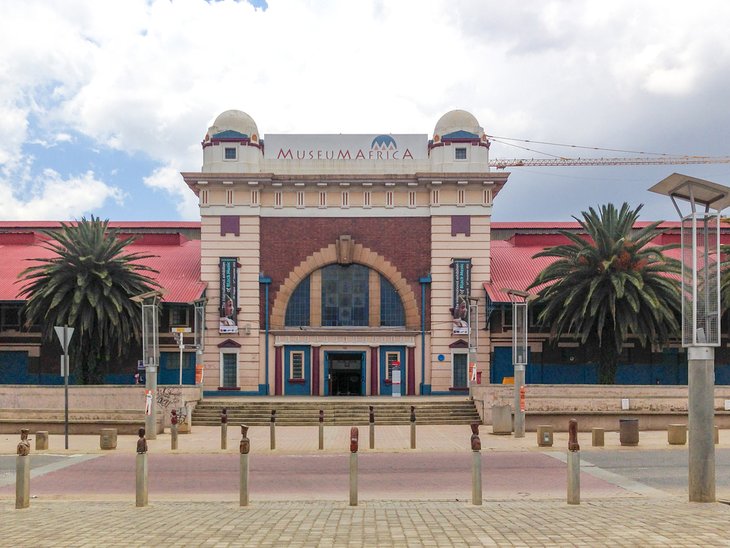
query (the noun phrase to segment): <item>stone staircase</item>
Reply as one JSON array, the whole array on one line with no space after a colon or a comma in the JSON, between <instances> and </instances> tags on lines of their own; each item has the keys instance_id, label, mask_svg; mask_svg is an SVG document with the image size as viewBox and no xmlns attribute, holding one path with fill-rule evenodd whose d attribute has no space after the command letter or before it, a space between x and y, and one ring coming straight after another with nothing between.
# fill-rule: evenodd
<instances>
[{"instance_id":1,"label":"stone staircase","mask_svg":"<svg viewBox=\"0 0 730 548\"><path fill-rule=\"evenodd\" d=\"M289 400L281 397L262 400L251 400L247 398L215 398L201 400L193 410L192 425L214 426L220 424L221 409L226 408L229 424L246 424L250 426L270 425L271 410L276 410L276 424L280 426L294 426L317 425L319 421L319 409L324 410L324 424L346 426L367 425L369 421L369 405L374 406L375 422L379 425L405 425L410 423L410 406L415 406L417 424L465 425L481 421L473 400L462 398L423 397L393 401L382 398L365 399L359 398L315 398L311 400Z\"/></svg>"}]
</instances>

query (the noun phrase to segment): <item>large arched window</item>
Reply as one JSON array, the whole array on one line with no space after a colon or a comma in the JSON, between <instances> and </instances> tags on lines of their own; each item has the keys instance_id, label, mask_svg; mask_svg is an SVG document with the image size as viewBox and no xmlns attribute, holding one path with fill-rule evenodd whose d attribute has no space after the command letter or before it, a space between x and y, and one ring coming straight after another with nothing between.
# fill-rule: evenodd
<instances>
[{"instance_id":1,"label":"large arched window","mask_svg":"<svg viewBox=\"0 0 730 548\"><path fill-rule=\"evenodd\" d=\"M290 298L286 308L285 327L319 326L328 327L405 327L405 312L400 296L391 282L383 276L375 273L368 267L356 264L346 266L335 264L325 267L302 280ZM320 307L321 316L312 321L312 306ZM321 293L314 288L321 283ZM371 320L378 323L371 324ZM317 282L312 282L313 277Z\"/></svg>"},{"instance_id":2,"label":"large arched window","mask_svg":"<svg viewBox=\"0 0 730 548\"><path fill-rule=\"evenodd\" d=\"M324 267L321 271L322 279L322 326L369 326L369 269L365 266L354 264L344 266L335 264Z\"/></svg>"}]
</instances>

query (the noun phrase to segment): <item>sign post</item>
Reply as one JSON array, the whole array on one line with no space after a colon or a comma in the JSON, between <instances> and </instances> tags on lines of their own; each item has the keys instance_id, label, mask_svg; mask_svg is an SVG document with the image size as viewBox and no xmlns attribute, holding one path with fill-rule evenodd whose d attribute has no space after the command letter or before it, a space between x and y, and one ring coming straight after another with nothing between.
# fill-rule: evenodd
<instances>
[{"instance_id":1,"label":"sign post","mask_svg":"<svg viewBox=\"0 0 730 548\"><path fill-rule=\"evenodd\" d=\"M62 346L63 351L62 362L62 374L64 378L64 400L65 404L64 415L64 427L65 449L68 449L68 392L69 363L68 346L74 332L74 328L67 326L54 326L54 330Z\"/></svg>"}]
</instances>

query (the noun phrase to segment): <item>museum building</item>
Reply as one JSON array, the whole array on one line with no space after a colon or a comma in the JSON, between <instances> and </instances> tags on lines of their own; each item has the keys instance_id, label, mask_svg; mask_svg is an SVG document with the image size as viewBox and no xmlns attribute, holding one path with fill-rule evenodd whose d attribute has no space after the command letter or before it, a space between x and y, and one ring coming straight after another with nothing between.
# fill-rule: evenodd
<instances>
[{"instance_id":1,"label":"museum building","mask_svg":"<svg viewBox=\"0 0 730 548\"><path fill-rule=\"evenodd\" d=\"M381 395L400 389L403 395L467 393L469 380L488 368L490 349L486 328L484 282L490 281L490 223L493 201L510 174L489 170L489 142L475 117L458 109L441 116L431 134L261 135L255 121L243 111L229 110L217 117L202 141L203 163L201 171L181 173L186 183L198 197L200 208L200 277L206 288L206 334L203 358L205 390L243 394L300 395Z\"/></svg>"}]
</instances>

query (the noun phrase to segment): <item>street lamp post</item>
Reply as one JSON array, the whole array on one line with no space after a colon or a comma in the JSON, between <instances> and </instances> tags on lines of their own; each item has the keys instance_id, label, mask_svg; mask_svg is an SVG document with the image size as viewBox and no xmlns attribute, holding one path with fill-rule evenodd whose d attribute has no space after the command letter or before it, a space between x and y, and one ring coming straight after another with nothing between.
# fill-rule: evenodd
<instances>
[{"instance_id":1,"label":"street lamp post","mask_svg":"<svg viewBox=\"0 0 730 548\"><path fill-rule=\"evenodd\" d=\"M514 438L521 438L525 437L525 398L524 394L525 388L525 368L527 364L528 344L527 340L528 334L528 305L531 295L523 291L508 288L506 291L510 297L513 311L512 324L512 353L514 369Z\"/></svg>"},{"instance_id":2,"label":"street lamp post","mask_svg":"<svg viewBox=\"0 0 730 548\"><path fill-rule=\"evenodd\" d=\"M156 439L157 385L157 373L159 361L159 350L158 307L162 293L158 291L151 291L131 298L133 301L141 303L142 313L142 343L143 361L145 368L145 396L146 400L145 411L145 429L147 439Z\"/></svg>"},{"instance_id":3,"label":"street lamp post","mask_svg":"<svg viewBox=\"0 0 730 548\"><path fill-rule=\"evenodd\" d=\"M681 246L682 264L681 287L682 311L682 344L688 351L688 373L689 467L688 471L689 501L694 502L715 502L714 401L714 347L720 346L720 311L719 232L720 212L730 204L730 187L675 173L656 184L648 190L670 196L681 219ZM678 202L690 203L689 213L683 213Z\"/></svg>"}]
</instances>

